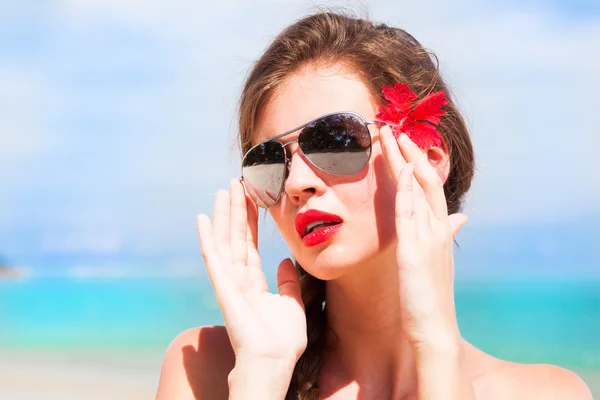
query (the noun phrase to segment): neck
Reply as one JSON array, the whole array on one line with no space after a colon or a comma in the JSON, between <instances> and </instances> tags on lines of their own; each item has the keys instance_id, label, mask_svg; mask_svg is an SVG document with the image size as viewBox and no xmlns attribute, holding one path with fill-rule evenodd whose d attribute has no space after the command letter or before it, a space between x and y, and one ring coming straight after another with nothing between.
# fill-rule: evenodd
<instances>
[{"instance_id":1,"label":"neck","mask_svg":"<svg viewBox=\"0 0 600 400\"><path fill-rule=\"evenodd\" d=\"M322 373L326 380L323 385L324 391L336 392L342 388L349 391L359 388L360 392L368 398L401 398L416 390L416 370L412 351L402 332L401 317L398 290L398 274L395 258L395 246L391 246L390 251L382 252L380 257L366 265L357 266L353 273L327 283L326 306L328 325L333 333L327 339L333 349L324 353Z\"/></svg>"}]
</instances>

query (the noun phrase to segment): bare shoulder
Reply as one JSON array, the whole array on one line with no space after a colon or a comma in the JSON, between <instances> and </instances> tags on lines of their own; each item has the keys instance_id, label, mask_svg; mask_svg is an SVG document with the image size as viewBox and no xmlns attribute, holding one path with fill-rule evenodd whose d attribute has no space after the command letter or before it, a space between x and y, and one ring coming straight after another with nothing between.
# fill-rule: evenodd
<instances>
[{"instance_id":1,"label":"bare shoulder","mask_svg":"<svg viewBox=\"0 0 600 400\"><path fill-rule=\"evenodd\" d=\"M235 363L235 358L225 326L205 326L187 330L178 335L170 344L164 357L157 393L157 400L178 399L192 399L196 400L211 399L228 399L228 389L227 378Z\"/></svg>"},{"instance_id":2,"label":"bare shoulder","mask_svg":"<svg viewBox=\"0 0 600 400\"><path fill-rule=\"evenodd\" d=\"M539 399L572 400L592 400L592 395L588 387L580 377L571 371L557 366L544 364L523 364L504 362L506 364L497 371L498 376L508 384L508 387L514 388L515 394L519 393L519 399L528 399L535 398Z\"/></svg>"},{"instance_id":3,"label":"bare shoulder","mask_svg":"<svg viewBox=\"0 0 600 400\"><path fill-rule=\"evenodd\" d=\"M557 366L545 364L523 364L506 361L495 358L473 347L470 351L471 355L471 365L479 365L471 370L478 371L474 375L473 382L477 397L483 399L504 399L527 400L531 399L548 400L592 400L592 395L586 383L577 375L571 371Z\"/></svg>"}]
</instances>

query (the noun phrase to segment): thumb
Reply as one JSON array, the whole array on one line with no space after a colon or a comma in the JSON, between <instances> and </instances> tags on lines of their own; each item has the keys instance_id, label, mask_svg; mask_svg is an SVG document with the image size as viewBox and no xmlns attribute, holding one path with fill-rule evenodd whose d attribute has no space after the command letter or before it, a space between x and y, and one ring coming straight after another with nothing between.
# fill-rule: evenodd
<instances>
[{"instance_id":1,"label":"thumb","mask_svg":"<svg viewBox=\"0 0 600 400\"><path fill-rule=\"evenodd\" d=\"M468 221L468 217L466 214L460 213L457 213L449 215L448 220L453 240L455 239L458 232L463 225Z\"/></svg>"},{"instance_id":2,"label":"thumb","mask_svg":"<svg viewBox=\"0 0 600 400\"><path fill-rule=\"evenodd\" d=\"M301 307L304 311L304 304L301 295L301 289L297 271L293 263L289 257L280 262L277 272L276 279L279 294L283 297L288 297L294 299Z\"/></svg>"}]
</instances>

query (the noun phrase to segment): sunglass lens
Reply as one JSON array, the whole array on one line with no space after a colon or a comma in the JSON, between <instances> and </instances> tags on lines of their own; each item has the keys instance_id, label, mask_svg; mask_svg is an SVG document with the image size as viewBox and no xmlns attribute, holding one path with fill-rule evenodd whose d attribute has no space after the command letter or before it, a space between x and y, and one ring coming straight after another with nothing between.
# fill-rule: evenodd
<instances>
[{"instance_id":1,"label":"sunglass lens","mask_svg":"<svg viewBox=\"0 0 600 400\"><path fill-rule=\"evenodd\" d=\"M248 194L259 207L267 208L273 205L279 197L284 183L286 169L285 164L285 152L283 147L279 142L273 141L265 142L251 149L246 155L242 161L242 174L245 188Z\"/></svg>"},{"instance_id":2,"label":"sunglass lens","mask_svg":"<svg viewBox=\"0 0 600 400\"><path fill-rule=\"evenodd\" d=\"M371 149L371 139L368 127L358 116L351 114L338 114L322 118L305 127L299 136L298 143L304 154L313 164L325 172L336 175L349 175L359 172L367 163L370 157Z\"/></svg>"}]
</instances>

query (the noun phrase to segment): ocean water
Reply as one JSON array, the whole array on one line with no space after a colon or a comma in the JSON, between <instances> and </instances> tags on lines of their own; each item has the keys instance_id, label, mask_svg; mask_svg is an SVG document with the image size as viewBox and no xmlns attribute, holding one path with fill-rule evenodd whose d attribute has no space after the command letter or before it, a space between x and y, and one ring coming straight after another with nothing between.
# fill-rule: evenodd
<instances>
[{"instance_id":1,"label":"ocean water","mask_svg":"<svg viewBox=\"0 0 600 400\"><path fill-rule=\"evenodd\" d=\"M106 278L40 277L22 281L0 281L0 349L126 349L130 351L149 349L164 350L172 339L181 331L194 326L223 323L210 283L203 277L183 278ZM537 363L549 363L579 370L600 371L600 281L581 281L561 282L459 282L456 287L456 300L459 323L463 336L472 343L495 356L513 361Z\"/></svg>"}]
</instances>

